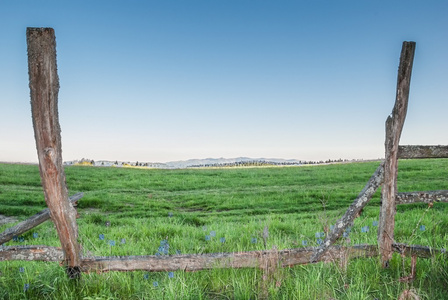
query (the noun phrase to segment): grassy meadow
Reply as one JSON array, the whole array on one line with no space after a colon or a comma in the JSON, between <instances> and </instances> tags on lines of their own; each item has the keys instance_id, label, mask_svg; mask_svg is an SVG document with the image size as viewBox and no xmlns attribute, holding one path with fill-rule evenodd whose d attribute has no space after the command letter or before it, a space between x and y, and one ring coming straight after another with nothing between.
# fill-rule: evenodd
<instances>
[{"instance_id":1,"label":"grassy meadow","mask_svg":"<svg viewBox=\"0 0 448 300\"><path fill-rule=\"evenodd\" d=\"M337 220L354 200L378 166L379 162L290 167L159 170L155 169L108 168L73 166L65 168L69 193L85 192L78 206L79 239L85 255L169 255L174 254L228 252L317 246L316 233L322 232ZM0 262L0 299L289 299L397 299L406 290L410 290L421 299L448 299L448 259L442 255L429 259L417 259L416 280L409 282L400 282L400 278L410 274L410 259L394 254L390 268L381 269L379 258L367 258L352 260L344 267L337 263L305 265L278 269L267 278L263 278L263 272L258 269L216 269L194 272L183 271L152 273L140 271L123 273L83 274L80 281L69 281L59 263L11 261ZM40 181L38 166L30 165L0 164L0 214L25 219L46 207ZM424 204L401 205L397 207L395 241L439 248L448 248L448 203L437 203L431 208ZM399 164L398 190L403 192L448 189L448 159L402 160ZM340 242L347 244L376 243L380 196L379 190L361 216L356 220L349 237ZM47 222L5 245L39 245L60 246L53 223ZM267 225L269 236L265 241L261 233ZM0 232L12 225L0 225ZM367 225L369 232L361 232Z\"/></svg>"}]
</instances>

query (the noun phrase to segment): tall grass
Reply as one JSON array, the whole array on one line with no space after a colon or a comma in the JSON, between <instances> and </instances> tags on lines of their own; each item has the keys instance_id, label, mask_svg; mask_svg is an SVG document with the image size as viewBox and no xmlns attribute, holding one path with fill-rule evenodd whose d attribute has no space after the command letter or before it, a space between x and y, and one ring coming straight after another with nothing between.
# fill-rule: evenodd
<instances>
[{"instance_id":1,"label":"tall grass","mask_svg":"<svg viewBox=\"0 0 448 300\"><path fill-rule=\"evenodd\" d=\"M79 202L79 239L85 255L154 255L160 251L161 242L166 240L170 246L167 254L228 252L271 249L283 249L317 245L316 233L323 231L340 217L358 194L377 167L378 163L363 163L317 166L239 169L152 170L112 168L66 167L66 173L70 194L83 191L86 195ZM0 262L0 299L256 299L261 298L280 299L396 299L404 290L413 288L422 299L448 299L448 264L445 256L418 260L416 281L404 284L398 280L410 273L410 259L394 255L390 269L382 269L377 258L352 260L345 266L334 264L320 264L280 268L268 276L258 269L215 269L189 273L183 271L155 273L140 272L93 274L83 274L81 282L72 282L67 279L62 268L55 263L14 261ZM46 207L37 166L0 164L0 214L19 217L21 221ZM419 204L399 206L397 210L395 241L447 249L448 205L437 202L432 208ZM400 192L422 190L447 189L448 159L400 161L398 188ZM374 221L378 220L380 195L378 191L361 216L356 220L349 238L342 241L349 244L376 243L376 229ZM6 245L20 245L35 244L58 246L59 242L52 223L47 222ZM264 245L262 233L267 225L269 236ZM361 232L367 225L370 231Z\"/></svg>"}]
</instances>

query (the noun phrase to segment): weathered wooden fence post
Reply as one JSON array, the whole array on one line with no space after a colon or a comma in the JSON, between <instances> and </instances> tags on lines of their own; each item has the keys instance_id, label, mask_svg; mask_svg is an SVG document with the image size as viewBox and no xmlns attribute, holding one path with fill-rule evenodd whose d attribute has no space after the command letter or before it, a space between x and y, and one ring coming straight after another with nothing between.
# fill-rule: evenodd
<instances>
[{"instance_id":1,"label":"weathered wooden fence post","mask_svg":"<svg viewBox=\"0 0 448 300\"><path fill-rule=\"evenodd\" d=\"M36 145L39 161L40 173L46 201L52 219L56 227L64 254L68 275L72 278L79 277L81 261L80 254L80 247L77 240L78 236L76 217L76 211L68 199L65 175L62 164L60 127L58 117L58 101L59 81L57 73L56 54L56 44L54 30L50 28L28 28L26 33L28 50L29 83L31 98L32 114Z\"/></svg>"},{"instance_id":2,"label":"weathered wooden fence post","mask_svg":"<svg viewBox=\"0 0 448 300\"><path fill-rule=\"evenodd\" d=\"M395 200L397 193L398 152L399 141L406 116L408 103L410 84L415 48L415 42L403 42L398 73L396 99L392 114L387 118L386 123L385 155L384 170L384 182L382 190L382 205L380 211L378 234L378 242L380 250L382 263L383 267L388 267L393 251L392 246L394 242L394 232L396 205Z\"/></svg>"}]
</instances>

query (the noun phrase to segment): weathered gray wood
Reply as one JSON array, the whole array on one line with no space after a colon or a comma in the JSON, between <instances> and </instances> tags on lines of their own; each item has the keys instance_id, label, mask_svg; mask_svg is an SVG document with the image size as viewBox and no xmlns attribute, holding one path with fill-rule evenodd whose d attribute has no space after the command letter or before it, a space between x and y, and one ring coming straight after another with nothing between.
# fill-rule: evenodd
<instances>
[{"instance_id":1,"label":"weathered gray wood","mask_svg":"<svg viewBox=\"0 0 448 300\"><path fill-rule=\"evenodd\" d=\"M399 146L398 151L398 157L402 159L412 159L433 158L448 158L448 146L437 145L437 146L410 145L409 145L402 145L404 146Z\"/></svg>"},{"instance_id":2,"label":"weathered gray wood","mask_svg":"<svg viewBox=\"0 0 448 300\"><path fill-rule=\"evenodd\" d=\"M396 197L396 204L406 204L422 202L426 203L441 202L448 202L448 190L441 190L437 191L424 191L416 192L398 193Z\"/></svg>"},{"instance_id":3,"label":"weathered gray wood","mask_svg":"<svg viewBox=\"0 0 448 300\"><path fill-rule=\"evenodd\" d=\"M15 236L20 235L33 228L50 219L50 210L47 208L40 212L10 228L6 229L3 233L0 234L0 245L9 241ZM69 198L69 201L76 205L76 202L83 197L83 193L77 193Z\"/></svg>"},{"instance_id":4,"label":"weathered gray wood","mask_svg":"<svg viewBox=\"0 0 448 300\"><path fill-rule=\"evenodd\" d=\"M102 256L82 257L81 271L88 272L127 271L143 270L151 272L158 272L182 270L187 271L196 271L215 268L263 268L268 260L277 259L280 266L284 267L310 263L310 258L317 248L302 248L282 250L256 251L228 253L218 253L191 255L151 256L101 257ZM10 260L41 261L61 261L64 256L61 248L44 246L9 246L0 248L0 261ZM350 247L336 246L332 245L317 261L321 262L332 262L344 259L349 259L379 256L378 245L355 245ZM393 244L393 251L408 256L416 256L424 258L429 258L437 254L447 254L444 250L420 246L413 246L402 244Z\"/></svg>"},{"instance_id":5,"label":"weathered gray wood","mask_svg":"<svg viewBox=\"0 0 448 300\"><path fill-rule=\"evenodd\" d=\"M185 271L196 271L215 268L263 268L271 262L274 257L280 266L284 267L310 263L310 258L315 250L314 248L296 248L298 249L279 250L257 251L230 253L219 253L194 255L160 256L162 257L150 256L120 257L93 257L89 259L83 259L82 268L82 272L132 271L137 270L142 270L154 272L184 270ZM339 260L343 255L351 258L362 257L369 257L378 255L378 246L360 245L350 247L332 246L318 261L329 262Z\"/></svg>"},{"instance_id":6,"label":"weathered gray wood","mask_svg":"<svg viewBox=\"0 0 448 300\"><path fill-rule=\"evenodd\" d=\"M399 142L407 111L411 76L416 42L403 42L398 73L396 99L392 114L387 118L386 123L385 155L384 170L384 182L382 190L382 204L380 212L378 235L378 242L381 253L381 259L383 267L387 267L392 254L392 246L394 239L395 211L396 213L395 199L397 192L398 151Z\"/></svg>"},{"instance_id":7,"label":"weathered gray wood","mask_svg":"<svg viewBox=\"0 0 448 300\"><path fill-rule=\"evenodd\" d=\"M331 245L337 241L347 227L352 225L355 218L359 215L361 211L370 200L377 190L382 183L384 178L384 167L383 163L381 163L358 196L353 202L345 213L336 223L333 229L327 236L321 246L317 248L315 253L312 255L311 260L313 262L318 261L321 256L328 250Z\"/></svg>"},{"instance_id":8,"label":"weathered gray wood","mask_svg":"<svg viewBox=\"0 0 448 300\"><path fill-rule=\"evenodd\" d=\"M33 261L48 261L59 262L64 259L64 253L60 247L53 247L40 245L32 246L4 246L0 247L0 261L14 260Z\"/></svg>"},{"instance_id":9,"label":"weathered gray wood","mask_svg":"<svg viewBox=\"0 0 448 300\"><path fill-rule=\"evenodd\" d=\"M446 249L437 249L419 245L410 245L399 243L394 243L392 246L394 252L407 256L416 256L422 258L430 258L437 254L442 254L447 255L447 253Z\"/></svg>"},{"instance_id":10,"label":"weathered gray wood","mask_svg":"<svg viewBox=\"0 0 448 300\"><path fill-rule=\"evenodd\" d=\"M76 277L76 270L79 269L80 261L77 226L76 221L76 211L69 201L64 170L62 164L60 127L58 117L58 99L59 83L56 60L56 44L54 30L50 28L27 28L26 37L27 37L28 55L29 85L30 89L33 123L41 177L45 195L45 199L52 219L55 224L64 254L70 276Z\"/></svg>"}]
</instances>

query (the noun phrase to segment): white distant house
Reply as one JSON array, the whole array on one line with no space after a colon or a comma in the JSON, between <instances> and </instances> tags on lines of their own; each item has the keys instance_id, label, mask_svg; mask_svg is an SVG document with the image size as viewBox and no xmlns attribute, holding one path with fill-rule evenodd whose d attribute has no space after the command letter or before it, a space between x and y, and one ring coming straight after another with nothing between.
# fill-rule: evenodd
<instances>
[{"instance_id":1,"label":"white distant house","mask_svg":"<svg viewBox=\"0 0 448 300\"><path fill-rule=\"evenodd\" d=\"M94 161L94 164L93 165L95 166L110 167L114 165L114 162L101 160L99 161Z\"/></svg>"}]
</instances>

